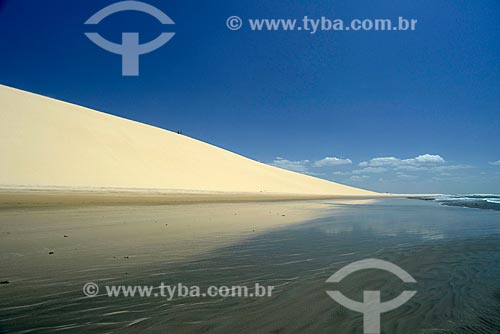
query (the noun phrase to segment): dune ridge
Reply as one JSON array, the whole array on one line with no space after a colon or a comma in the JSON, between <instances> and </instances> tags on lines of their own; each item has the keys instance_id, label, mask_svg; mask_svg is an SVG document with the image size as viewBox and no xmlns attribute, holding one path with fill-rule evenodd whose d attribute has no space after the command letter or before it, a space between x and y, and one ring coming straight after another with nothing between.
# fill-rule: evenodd
<instances>
[{"instance_id":1,"label":"dune ridge","mask_svg":"<svg viewBox=\"0 0 500 334\"><path fill-rule=\"evenodd\" d=\"M274 195L279 194L320 196L372 197L380 194L267 165L192 138L169 131L39 95L0 85L0 131L2 138L0 142L0 187L11 189L119 189L149 191L163 191L173 193L249 193Z\"/></svg>"}]
</instances>

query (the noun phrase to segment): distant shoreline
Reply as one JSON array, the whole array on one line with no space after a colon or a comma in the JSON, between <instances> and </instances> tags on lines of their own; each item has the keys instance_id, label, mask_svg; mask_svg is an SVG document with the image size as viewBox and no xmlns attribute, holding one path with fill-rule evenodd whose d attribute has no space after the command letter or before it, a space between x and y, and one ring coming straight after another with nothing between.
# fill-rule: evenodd
<instances>
[{"instance_id":1,"label":"distant shoreline","mask_svg":"<svg viewBox=\"0 0 500 334\"><path fill-rule=\"evenodd\" d=\"M253 202L286 201L332 199L370 199L394 197L405 197L404 195L390 194L381 194L370 196L359 196L339 195L268 193L243 193L196 191L188 191L153 189L109 189L105 188L99 189L51 188L12 188L0 188L0 208L43 207L76 206L101 205L105 206L112 205L157 205L168 204L172 205L181 204Z\"/></svg>"}]
</instances>

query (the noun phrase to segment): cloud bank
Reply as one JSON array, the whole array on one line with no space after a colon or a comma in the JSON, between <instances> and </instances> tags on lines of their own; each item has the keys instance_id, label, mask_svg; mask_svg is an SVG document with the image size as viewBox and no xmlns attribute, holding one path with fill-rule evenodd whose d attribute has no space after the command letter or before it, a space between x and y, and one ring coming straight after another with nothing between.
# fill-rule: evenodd
<instances>
[{"instance_id":1,"label":"cloud bank","mask_svg":"<svg viewBox=\"0 0 500 334\"><path fill-rule=\"evenodd\" d=\"M313 163L313 167L324 167L342 165L352 164L352 162L350 159L346 159L334 157L325 157L324 159L318 160Z\"/></svg>"},{"instance_id":2,"label":"cloud bank","mask_svg":"<svg viewBox=\"0 0 500 334\"><path fill-rule=\"evenodd\" d=\"M437 164L444 164L445 160L439 155L423 154L425 155L420 155L414 158L406 159L401 159L394 157L384 157L374 158L368 161L363 162L358 165L362 167L372 166L370 167L389 166L395 167L408 166L419 166Z\"/></svg>"}]
</instances>

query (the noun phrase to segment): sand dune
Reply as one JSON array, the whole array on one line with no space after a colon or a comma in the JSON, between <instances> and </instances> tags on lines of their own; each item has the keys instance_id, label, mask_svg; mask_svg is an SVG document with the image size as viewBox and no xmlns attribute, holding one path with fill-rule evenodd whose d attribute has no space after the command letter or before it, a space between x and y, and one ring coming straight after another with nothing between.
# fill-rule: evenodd
<instances>
[{"instance_id":1,"label":"sand dune","mask_svg":"<svg viewBox=\"0 0 500 334\"><path fill-rule=\"evenodd\" d=\"M350 196L376 196L376 193L339 184L263 164L203 142L169 131L99 112L86 108L0 85L0 187L15 188L64 187L74 189L143 189L176 192L213 192Z\"/></svg>"}]
</instances>

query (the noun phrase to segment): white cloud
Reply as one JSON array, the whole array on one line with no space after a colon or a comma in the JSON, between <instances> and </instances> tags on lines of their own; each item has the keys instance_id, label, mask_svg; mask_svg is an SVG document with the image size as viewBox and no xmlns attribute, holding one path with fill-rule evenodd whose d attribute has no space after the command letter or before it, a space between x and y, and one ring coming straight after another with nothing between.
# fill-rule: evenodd
<instances>
[{"instance_id":1,"label":"white cloud","mask_svg":"<svg viewBox=\"0 0 500 334\"><path fill-rule=\"evenodd\" d=\"M495 162L490 162L491 165L500 166L500 160L499 160Z\"/></svg>"},{"instance_id":2,"label":"white cloud","mask_svg":"<svg viewBox=\"0 0 500 334\"><path fill-rule=\"evenodd\" d=\"M358 170L353 170L352 173L355 174L375 173L382 173L387 171L387 168L381 167L368 167Z\"/></svg>"},{"instance_id":3,"label":"white cloud","mask_svg":"<svg viewBox=\"0 0 500 334\"><path fill-rule=\"evenodd\" d=\"M379 157L360 163L359 166L364 168L352 171L353 175L366 175L369 173L388 173L388 176L392 174L396 179L403 180L415 180L422 176L422 173L426 173L426 177L435 176L431 174L441 175L441 177L451 178L462 174L461 171L475 167L469 165L461 164L452 165L447 163L440 155L423 154L415 157L414 158L402 159L395 157Z\"/></svg>"},{"instance_id":4,"label":"white cloud","mask_svg":"<svg viewBox=\"0 0 500 334\"><path fill-rule=\"evenodd\" d=\"M438 155L425 154L423 155L417 156L417 157L413 159L408 159L411 161L413 161L420 164L432 163L437 164L445 163L445 161L442 157Z\"/></svg>"},{"instance_id":5,"label":"white cloud","mask_svg":"<svg viewBox=\"0 0 500 334\"><path fill-rule=\"evenodd\" d=\"M308 166L309 160L290 161L281 157L278 157L270 163L269 164L273 166L293 171L304 173L308 171L307 164Z\"/></svg>"},{"instance_id":6,"label":"white cloud","mask_svg":"<svg viewBox=\"0 0 500 334\"><path fill-rule=\"evenodd\" d=\"M353 181L362 181L369 178L369 176L365 175L354 175L349 178Z\"/></svg>"},{"instance_id":7,"label":"white cloud","mask_svg":"<svg viewBox=\"0 0 500 334\"><path fill-rule=\"evenodd\" d=\"M399 172L396 174L398 178L403 179L412 180L417 178L416 176L407 174L400 172Z\"/></svg>"},{"instance_id":8,"label":"white cloud","mask_svg":"<svg viewBox=\"0 0 500 334\"><path fill-rule=\"evenodd\" d=\"M467 165L448 165L444 166L437 166L431 167L427 170L439 172L450 171L467 169L474 168L473 166Z\"/></svg>"},{"instance_id":9,"label":"white cloud","mask_svg":"<svg viewBox=\"0 0 500 334\"><path fill-rule=\"evenodd\" d=\"M363 181L369 179L371 175L385 173L401 180L412 180L416 179L422 175L421 173L434 173L443 177L452 177L452 173L456 175L454 172L461 174L460 171L474 167L469 165L455 165L447 164L445 160L440 155L424 154L411 158L403 159L395 157L378 157L358 164L361 168L353 170L343 170L331 171L332 175L339 177L350 177L349 179L353 181ZM314 168L340 166L344 165L347 166L353 164L352 160L346 158L328 157L315 161L305 160L289 160L281 157L277 157L268 164L274 166L293 171L316 176L325 176L322 174L316 174ZM500 166L500 161L489 163Z\"/></svg>"},{"instance_id":10,"label":"white cloud","mask_svg":"<svg viewBox=\"0 0 500 334\"><path fill-rule=\"evenodd\" d=\"M442 157L438 155L424 154L425 155L420 155L414 158L406 159L401 159L394 157L384 157L374 158L368 161L363 162L358 165L364 167L378 167L383 166L402 167L417 168L423 166L442 164L446 162Z\"/></svg>"},{"instance_id":11,"label":"white cloud","mask_svg":"<svg viewBox=\"0 0 500 334\"><path fill-rule=\"evenodd\" d=\"M336 175L342 176L349 175L352 173L347 171L346 172L342 171L336 171L331 174Z\"/></svg>"},{"instance_id":12,"label":"white cloud","mask_svg":"<svg viewBox=\"0 0 500 334\"><path fill-rule=\"evenodd\" d=\"M341 165L352 164L352 161L349 159L345 159L334 157L325 157L325 158L314 162L313 165L315 167L321 167L334 166Z\"/></svg>"},{"instance_id":13,"label":"white cloud","mask_svg":"<svg viewBox=\"0 0 500 334\"><path fill-rule=\"evenodd\" d=\"M268 164L270 165L293 171L310 174L311 175L317 175L309 170L310 167L325 167L341 165L345 165L352 164L352 161L350 159L346 159L334 157L326 157L320 160L313 162L306 160L295 160L297 161L289 160L281 157L277 157L273 161Z\"/></svg>"},{"instance_id":14,"label":"white cloud","mask_svg":"<svg viewBox=\"0 0 500 334\"><path fill-rule=\"evenodd\" d=\"M395 170L401 170L415 172L421 171L425 171L429 170L429 167L425 166L404 165L403 165L399 165L394 167Z\"/></svg>"},{"instance_id":15,"label":"white cloud","mask_svg":"<svg viewBox=\"0 0 500 334\"><path fill-rule=\"evenodd\" d=\"M374 158L366 162L363 162L358 165L364 167L369 166L384 166L399 165L402 161L403 160L393 157L381 157L379 158Z\"/></svg>"}]
</instances>

